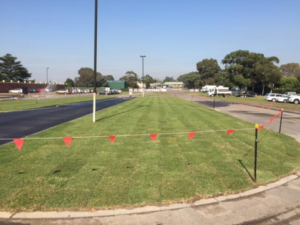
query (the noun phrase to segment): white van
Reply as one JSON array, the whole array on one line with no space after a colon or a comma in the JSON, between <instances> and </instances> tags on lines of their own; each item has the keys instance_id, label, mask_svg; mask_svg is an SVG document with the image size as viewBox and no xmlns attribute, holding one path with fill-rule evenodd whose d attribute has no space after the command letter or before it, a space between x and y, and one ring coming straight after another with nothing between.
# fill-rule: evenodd
<instances>
[{"instance_id":1,"label":"white van","mask_svg":"<svg viewBox=\"0 0 300 225\"><path fill-rule=\"evenodd\" d=\"M223 97L227 96L231 96L232 94L231 90L230 92L228 87L218 86L219 87L211 88L209 89L207 93L209 97L210 95L210 97L217 96L223 96Z\"/></svg>"},{"instance_id":2,"label":"white van","mask_svg":"<svg viewBox=\"0 0 300 225\"><path fill-rule=\"evenodd\" d=\"M204 93L204 92L208 92L209 89L213 89L217 87L216 85L206 85L202 87L200 91Z\"/></svg>"}]
</instances>

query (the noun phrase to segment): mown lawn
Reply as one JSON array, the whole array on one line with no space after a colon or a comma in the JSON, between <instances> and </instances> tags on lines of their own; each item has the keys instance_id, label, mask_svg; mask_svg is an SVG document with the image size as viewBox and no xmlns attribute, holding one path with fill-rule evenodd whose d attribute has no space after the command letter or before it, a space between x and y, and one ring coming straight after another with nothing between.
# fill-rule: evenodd
<instances>
[{"instance_id":1,"label":"mown lawn","mask_svg":"<svg viewBox=\"0 0 300 225\"><path fill-rule=\"evenodd\" d=\"M111 208L175 202L190 201L215 195L237 192L248 189L260 184L275 180L292 172L300 167L300 144L293 139L264 129L259 133L258 158L258 184L254 183L245 168L253 175L254 125L178 98L159 95L138 98L97 113L97 122L92 124L90 115L64 124L32 136L29 138L42 138L59 137L59 139L26 139L22 150L18 151L14 143L8 144L0 147L0 210L46 210ZM70 148L67 148L62 138L66 136L74 137ZM191 141L188 135L190 131L199 131ZM238 130L230 135L226 134L227 129L245 129L252 129ZM114 144L109 141L108 135L117 135ZM158 133L155 141L151 141L149 134Z\"/></svg>"},{"instance_id":2,"label":"mown lawn","mask_svg":"<svg viewBox=\"0 0 300 225\"><path fill-rule=\"evenodd\" d=\"M41 97L32 99L23 99L7 101L0 101L0 113L5 112L21 110L37 108L47 107L65 104L75 103L78 102L90 101L94 100L92 94L85 94L83 95L76 95L58 96L54 96L56 97L49 96L49 98L45 98ZM97 100L104 99L112 97L116 97L115 95L111 95L107 96L103 95L97 95Z\"/></svg>"}]
</instances>

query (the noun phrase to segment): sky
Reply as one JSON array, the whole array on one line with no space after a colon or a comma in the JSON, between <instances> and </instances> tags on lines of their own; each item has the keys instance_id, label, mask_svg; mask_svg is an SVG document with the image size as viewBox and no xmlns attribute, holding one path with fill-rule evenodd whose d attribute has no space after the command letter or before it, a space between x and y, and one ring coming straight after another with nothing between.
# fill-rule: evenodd
<instances>
[{"instance_id":1,"label":"sky","mask_svg":"<svg viewBox=\"0 0 300 225\"><path fill-rule=\"evenodd\" d=\"M217 59L222 68L221 60L229 53L239 50L248 50L252 52L262 53L266 56L276 56L281 60L279 65L293 62L300 63L300 0L163 0L98 0L98 50L97 71L105 75L112 75L117 79L124 75L127 71L134 70L141 78L142 72L142 60L140 55L146 55L144 63L144 73L162 80L167 76L176 78L180 75L196 70L196 63L207 58ZM0 57L8 53L16 57L32 74L32 78L40 82L46 81L46 68L48 68L49 80L53 82L63 82L68 78L74 79L78 74L78 70L83 67L93 68L94 46L94 22L95 0L0 0Z\"/></svg>"}]
</instances>

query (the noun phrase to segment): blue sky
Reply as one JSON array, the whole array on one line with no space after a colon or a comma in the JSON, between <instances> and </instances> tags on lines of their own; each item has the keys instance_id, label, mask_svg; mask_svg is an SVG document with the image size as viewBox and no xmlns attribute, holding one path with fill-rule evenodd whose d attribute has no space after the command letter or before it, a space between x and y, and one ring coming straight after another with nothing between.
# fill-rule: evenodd
<instances>
[{"instance_id":1,"label":"blue sky","mask_svg":"<svg viewBox=\"0 0 300 225\"><path fill-rule=\"evenodd\" d=\"M142 73L142 63L140 55L146 55L145 62L145 74L162 79L166 76L172 76L176 79L179 75L192 71L196 71L196 63L206 58L218 59L219 65L226 54L241 49L265 54L267 56L278 56L282 64L293 62L300 63L300 0L196 0L98 0L98 71L105 75L111 74L117 79L125 74L129 70L134 70L140 77ZM68 78L74 79L78 74L78 70L82 67L93 67L94 23L94 0L0 0L0 55L11 54L17 57L32 74L32 78L41 81L46 81L46 68L49 67L49 80L57 82L63 82Z\"/></svg>"}]
</instances>

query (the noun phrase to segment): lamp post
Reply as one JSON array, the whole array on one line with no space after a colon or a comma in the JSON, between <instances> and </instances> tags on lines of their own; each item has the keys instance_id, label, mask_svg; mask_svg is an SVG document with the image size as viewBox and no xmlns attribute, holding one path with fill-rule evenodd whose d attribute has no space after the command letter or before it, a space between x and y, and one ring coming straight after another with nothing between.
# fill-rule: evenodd
<instances>
[{"instance_id":1,"label":"lamp post","mask_svg":"<svg viewBox=\"0 0 300 225\"><path fill-rule=\"evenodd\" d=\"M142 58L142 81L143 95L144 97L144 58L147 56L144 55L139 56Z\"/></svg>"},{"instance_id":2,"label":"lamp post","mask_svg":"<svg viewBox=\"0 0 300 225\"><path fill-rule=\"evenodd\" d=\"M46 70L47 80L47 84L48 82L48 68L49 70L48 66Z\"/></svg>"},{"instance_id":3,"label":"lamp post","mask_svg":"<svg viewBox=\"0 0 300 225\"><path fill-rule=\"evenodd\" d=\"M94 26L95 24L94 31L94 85L93 102L93 120L94 124L96 120L96 115L95 117L96 111L96 85L97 67L97 30L98 6L98 0L95 0L95 19Z\"/></svg>"}]
</instances>

